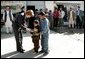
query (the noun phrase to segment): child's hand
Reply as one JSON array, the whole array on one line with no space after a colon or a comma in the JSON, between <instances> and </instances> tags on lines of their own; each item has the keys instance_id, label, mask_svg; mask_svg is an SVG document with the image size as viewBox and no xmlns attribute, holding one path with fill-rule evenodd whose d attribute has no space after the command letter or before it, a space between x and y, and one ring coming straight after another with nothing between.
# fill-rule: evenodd
<instances>
[{"instance_id":1,"label":"child's hand","mask_svg":"<svg viewBox=\"0 0 85 59\"><path fill-rule=\"evenodd\" d=\"M34 29L35 32L39 30L35 28Z\"/></svg>"}]
</instances>

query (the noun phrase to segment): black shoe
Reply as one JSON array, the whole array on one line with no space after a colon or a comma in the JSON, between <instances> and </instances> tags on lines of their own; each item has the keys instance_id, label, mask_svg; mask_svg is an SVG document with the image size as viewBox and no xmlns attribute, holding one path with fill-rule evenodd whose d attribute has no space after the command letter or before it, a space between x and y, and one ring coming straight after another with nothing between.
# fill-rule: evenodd
<instances>
[{"instance_id":1,"label":"black shoe","mask_svg":"<svg viewBox=\"0 0 85 59\"><path fill-rule=\"evenodd\" d=\"M23 49L21 50L16 50L19 51L17 52L24 53L25 50Z\"/></svg>"},{"instance_id":2,"label":"black shoe","mask_svg":"<svg viewBox=\"0 0 85 59\"><path fill-rule=\"evenodd\" d=\"M45 56L49 54L50 53L46 52L43 54Z\"/></svg>"},{"instance_id":3,"label":"black shoe","mask_svg":"<svg viewBox=\"0 0 85 59\"><path fill-rule=\"evenodd\" d=\"M20 50L21 49L17 49L18 53Z\"/></svg>"},{"instance_id":4,"label":"black shoe","mask_svg":"<svg viewBox=\"0 0 85 59\"><path fill-rule=\"evenodd\" d=\"M18 52L23 53L25 52L21 50Z\"/></svg>"},{"instance_id":5,"label":"black shoe","mask_svg":"<svg viewBox=\"0 0 85 59\"><path fill-rule=\"evenodd\" d=\"M45 52L41 50L39 53L43 53Z\"/></svg>"},{"instance_id":6,"label":"black shoe","mask_svg":"<svg viewBox=\"0 0 85 59\"><path fill-rule=\"evenodd\" d=\"M19 51L26 51L23 49L19 49L21 50L16 50Z\"/></svg>"},{"instance_id":7,"label":"black shoe","mask_svg":"<svg viewBox=\"0 0 85 59\"><path fill-rule=\"evenodd\" d=\"M12 32L9 32L9 34L12 34Z\"/></svg>"},{"instance_id":8,"label":"black shoe","mask_svg":"<svg viewBox=\"0 0 85 59\"><path fill-rule=\"evenodd\" d=\"M23 48L22 51L25 51Z\"/></svg>"},{"instance_id":9,"label":"black shoe","mask_svg":"<svg viewBox=\"0 0 85 59\"><path fill-rule=\"evenodd\" d=\"M17 52L20 52L18 49Z\"/></svg>"}]
</instances>

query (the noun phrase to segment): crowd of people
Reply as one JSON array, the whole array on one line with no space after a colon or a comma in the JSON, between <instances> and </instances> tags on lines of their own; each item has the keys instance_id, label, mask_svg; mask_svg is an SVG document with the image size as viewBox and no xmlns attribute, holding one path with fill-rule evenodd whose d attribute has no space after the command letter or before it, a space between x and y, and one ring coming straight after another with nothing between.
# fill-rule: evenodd
<instances>
[{"instance_id":1,"label":"crowd of people","mask_svg":"<svg viewBox=\"0 0 85 59\"><path fill-rule=\"evenodd\" d=\"M70 9L67 10L66 8L62 9L64 8L62 7L59 8L55 7L53 13L52 10L48 10L46 7L45 11L41 9L39 10L35 9L37 10L35 10L36 14L42 11L44 11L46 13L46 17L49 19L50 23L50 28L53 29L54 27L58 27L59 26L61 30L64 25L64 22L67 22L64 20L67 20L68 24L68 28L78 28L76 29L81 28L79 29L84 28L84 22L83 24L84 20L84 11L80 10L80 6L78 6L78 7L75 11L75 7L72 7L71 5ZM66 9L66 10L65 11L65 9Z\"/></svg>"},{"instance_id":2,"label":"crowd of people","mask_svg":"<svg viewBox=\"0 0 85 59\"><path fill-rule=\"evenodd\" d=\"M78 29L78 28L84 28L84 11L80 10L80 6L78 6L78 8L76 10L74 10L75 7L70 7L70 9L67 10L64 10L65 8L63 9L63 7L58 8L56 7L54 8L54 11L51 10L49 10L47 8L44 10L43 9L38 10L38 9L35 9L35 17L36 19L40 19L38 18L38 15L40 12L45 12L46 16L48 19L50 23L50 29L53 29L54 27L58 27L59 25L60 29L62 29L62 27L64 26L64 22L68 22L68 28L77 28ZM12 20L13 20L13 18L15 18L15 17L13 17L12 10L9 7L6 7L5 11L3 12L3 18L2 18L5 21L5 27L7 28L5 30L6 30L6 33L12 33L13 30L12 30L12 27L11 24L12 24ZM27 20L27 25L29 25L29 22L31 24L31 22ZM23 8L21 8L21 12L24 12ZM65 21L66 19L67 21ZM10 20L7 19L10 19ZM10 14L8 15L8 14ZM10 21L11 20L11 21Z\"/></svg>"},{"instance_id":3,"label":"crowd of people","mask_svg":"<svg viewBox=\"0 0 85 59\"><path fill-rule=\"evenodd\" d=\"M30 10L24 11L24 7L21 8L21 12L17 13L14 19L11 9L10 10L9 6L6 6L6 8L4 12L3 13L3 22L5 23L4 25L6 28L6 33L12 33L13 30L13 32L15 37L16 43L16 47L17 51L22 53L26 50L23 49L22 42L23 37L22 36L22 30L29 31L32 36L31 35L32 39L33 44L34 42L34 46L33 50L36 54L37 53L40 51L38 51L40 46L39 44L39 40L41 40L41 44L42 48L40 52L41 52L42 53L48 54L49 51L48 46L49 35L50 29L54 29L52 28L57 27L59 26L62 30L62 28L64 24L64 19L66 19L65 17L67 16L68 23L68 27L71 28L80 28L84 27L84 14L82 10L81 12L79 5L78 8L75 12L73 8L74 7L70 7L70 8L67 12L67 13L64 11L62 7L61 6L58 10L58 8L54 8L54 9L53 13L52 10L47 11L49 10L46 8L45 10L39 9L41 10L36 9L35 12L35 14L33 10Z\"/></svg>"}]
</instances>

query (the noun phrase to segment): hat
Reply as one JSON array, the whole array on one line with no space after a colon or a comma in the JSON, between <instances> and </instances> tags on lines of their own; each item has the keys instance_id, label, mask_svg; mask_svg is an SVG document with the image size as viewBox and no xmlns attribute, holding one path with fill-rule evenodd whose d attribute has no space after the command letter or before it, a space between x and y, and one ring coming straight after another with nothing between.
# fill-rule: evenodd
<instances>
[{"instance_id":1,"label":"hat","mask_svg":"<svg viewBox=\"0 0 85 59\"><path fill-rule=\"evenodd\" d=\"M23 7L20 9L24 9L24 5Z\"/></svg>"}]
</instances>

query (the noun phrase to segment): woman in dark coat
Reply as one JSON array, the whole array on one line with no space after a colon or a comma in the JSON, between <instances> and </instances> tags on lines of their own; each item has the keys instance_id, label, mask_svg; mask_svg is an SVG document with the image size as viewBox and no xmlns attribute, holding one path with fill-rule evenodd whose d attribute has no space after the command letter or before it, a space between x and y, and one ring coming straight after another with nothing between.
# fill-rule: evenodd
<instances>
[{"instance_id":1,"label":"woman in dark coat","mask_svg":"<svg viewBox=\"0 0 85 59\"><path fill-rule=\"evenodd\" d=\"M32 10L30 10L26 11L26 15L25 13L27 19L26 19L28 24L28 28L33 29L34 27L33 23L35 19L34 14Z\"/></svg>"}]
</instances>

